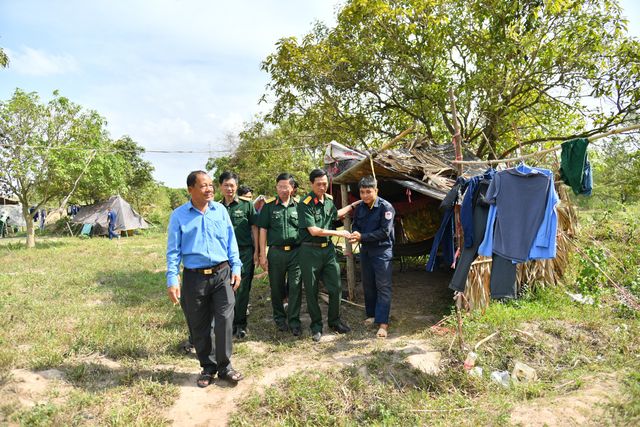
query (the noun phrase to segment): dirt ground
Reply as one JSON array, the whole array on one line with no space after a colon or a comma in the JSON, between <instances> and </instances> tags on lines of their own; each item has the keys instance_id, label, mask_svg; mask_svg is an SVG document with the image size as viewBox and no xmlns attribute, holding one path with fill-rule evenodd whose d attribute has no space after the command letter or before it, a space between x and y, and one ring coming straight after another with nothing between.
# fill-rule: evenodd
<instances>
[{"instance_id":1,"label":"dirt ground","mask_svg":"<svg viewBox=\"0 0 640 427\"><path fill-rule=\"evenodd\" d=\"M191 359L186 366L163 365L154 369L174 372L173 381L180 391L173 405L165 410L164 417L176 426L222 426L227 424L239 401L253 392L260 392L282 379L312 366L315 371L338 366L349 366L376 350L393 350L411 357L424 355L435 364L431 369L439 370L440 354L433 349L433 343L420 334L450 312L452 292L446 289L450 275L442 272L428 273L414 266L403 271L394 271L392 311L389 337L385 340L375 339L375 329L363 325L364 313L362 308L346 303L342 305L342 317L354 328L351 334L340 336L330 333L327 327L320 343L311 345L308 329L299 341L289 336L284 339L292 348L273 356L273 346L281 343L274 336L268 292L264 289L254 291L248 339L236 344L235 351L242 350L234 356L234 366L247 374L247 379L234 386L220 379L204 390L196 386L198 366L193 355L183 357ZM588 387L558 398L533 400L513 409L510 422L517 425L583 425L600 413L599 404L616 391L617 384L611 377L594 380ZM12 371L0 389L5 399L16 401L22 406L30 407L43 402L61 402L74 389L62 371L52 370L34 372L20 369ZM116 372L119 367L118 362L94 354L91 362ZM308 327L309 319L304 300L301 315L304 328ZM356 303L362 304L362 291L358 282ZM264 364L259 370L251 369L256 360ZM326 323L326 305L322 304L324 318Z\"/></svg>"}]
</instances>

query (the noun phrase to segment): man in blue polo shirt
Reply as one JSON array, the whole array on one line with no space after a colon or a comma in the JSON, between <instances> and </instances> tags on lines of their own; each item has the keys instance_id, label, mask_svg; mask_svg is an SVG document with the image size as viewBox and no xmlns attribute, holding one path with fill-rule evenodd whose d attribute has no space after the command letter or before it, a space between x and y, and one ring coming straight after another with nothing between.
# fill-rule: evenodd
<instances>
[{"instance_id":1,"label":"man in blue polo shirt","mask_svg":"<svg viewBox=\"0 0 640 427\"><path fill-rule=\"evenodd\" d=\"M230 361L232 350L232 328L235 300L234 292L240 284L241 265L238 247L229 214L223 205L213 201L214 189L212 179L203 171L193 171L187 178L187 187L192 199L175 210L171 216L168 229L167 256L167 282L169 299L175 304L181 303L202 370L196 384L201 388L211 384L216 373L219 378L235 382L243 378L242 374L232 368ZM184 268L182 289L179 284L179 266L182 261ZM211 338L212 328L215 339Z\"/></svg>"},{"instance_id":2,"label":"man in blue polo shirt","mask_svg":"<svg viewBox=\"0 0 640 427\"><path fill-rule=\"evenodd\" d=\"M366 323L370 324L377 323L378 327L377 337L386 338L387 334L391 301L392 273L392 264L394 237L394 221L395 211L392 205L387 201L378 196L377 181L371 176L365 176L359 182L359 191L362 202L355 210L351 236L349 240L353 243L360 242L360 255L362 283L365 297Z\"/></svg>"}]
</instances>

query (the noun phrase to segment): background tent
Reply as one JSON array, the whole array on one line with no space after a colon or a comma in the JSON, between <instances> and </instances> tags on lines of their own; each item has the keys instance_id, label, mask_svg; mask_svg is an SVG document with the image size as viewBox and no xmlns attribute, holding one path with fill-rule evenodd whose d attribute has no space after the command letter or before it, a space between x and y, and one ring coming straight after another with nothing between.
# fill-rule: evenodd
<instances>
[{"instance_id":1,"label":"background tent","mask_svg":"<svg viewBox=\"0 0 640 427\"><path fill-rule=\"evenodd\" d=\"M4 196L0 196L0 205L18 205L19 203L18 199L10 197Z\"/></svg>"},{"instance_id":2,"label":"background tent","mask_svg":"<svg viewBox=\"0 0 640 427\"><path fill-rule=\"evenodd\" d=\"M73 217L72 222L79 224L93 224L93 235L104 235L108 234L108 209L110 208L117 214L116 227L117 232L128 230L145 229L149 227L146 221L133 209L129 203L119 196L112 196L107 201L87 206L81 207L78 213Z\"/></svg>"},{"instance_id":3,"label":"background tent","mask_svg":"<svg viewBox=\"0 0 640 427\"><path fill-rule=\"evenodd\" d=\"M26 223L24 219L22 209L22 205L16 204L14 205L0 205L0 213L5 211L9 218L8 225L13 226L22 227L26 227Z\"/></svg>"}]
</instances>

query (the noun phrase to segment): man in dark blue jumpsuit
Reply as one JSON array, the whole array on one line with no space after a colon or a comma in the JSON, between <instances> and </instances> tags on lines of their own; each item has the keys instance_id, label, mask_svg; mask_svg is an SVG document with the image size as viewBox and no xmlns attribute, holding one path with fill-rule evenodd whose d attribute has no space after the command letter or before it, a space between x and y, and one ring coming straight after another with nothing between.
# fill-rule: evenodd
<instances>
[{"instance_id":1,"label":"man in dark blue jumpsuit","mask_svg":"<svg viewBox=\"0 0 640 427\"><path fill-rule=\"evenodd\" d=\"M394 222L395 210L391 204L378 196L377 182L372 176L362 177L359 183L359 191L362 202L355 210L351 236L350 241L353 243L360 242L361 275L365 299L365 307L367 319L365 323L371 324L376 323L379 327L377 334L378 338L386 338L388 329L391 300L392 272L392 263L394 236Z\"/></svg>"}]
</instances>

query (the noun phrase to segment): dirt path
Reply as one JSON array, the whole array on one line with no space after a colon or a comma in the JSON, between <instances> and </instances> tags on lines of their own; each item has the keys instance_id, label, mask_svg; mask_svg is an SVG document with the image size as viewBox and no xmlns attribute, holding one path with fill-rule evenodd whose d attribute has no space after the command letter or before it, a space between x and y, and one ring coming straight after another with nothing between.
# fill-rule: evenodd
<instances>
[{"instance_id":1,"label":"dirt path","mask_svg":"<svg viewBox=\"0 0 640 427\"><path fill-rule=\"evenodd\" d=\"M533 427L578 426L599 426L598 418L605 414L604 404L620 394L620 386L614 375L597 378L584 378L586 386L578 390L553 398L540 398L516 406L512 412L510 420L514 425L524 425Z\"/></svg>"},{"instance_id":2,"label":"dirt path","mask_svg":"<svg viewBox=\"0 0 640 427\"><path fill-rule=\"evenodd\" d=\"M291 352L278 359L277 368L264 368L260 375L248 378L233 386L226 382L217 379L212 385L204 389L198 388L196 384L197 374L190 375L179 384L179 397L166 414L175 426L205 426L210 427L227 425L230 417L237 409L237 403L254 391L261 392L279 381L296 373L310 369L320 370L351 365L366 357L364 349L389 350L393 349L407 355L432 351L429 343L424 340L405 340L397 337L384 340L369 339L357 340L344 340L335 335L324 335L311 362L308 354L297 352ZM249 346L261 346L260 342L250 343Z\"/></svg>"},{"instance_id":3,"label":"dirt path","mask_svg":"<svg viewBox=\"0 0 640 427\"><path fill-rule=\"evenodd\" d=\"M198 388L196 384L197 374L190 375L179 384L179 397L172 408L167 412L167 416L172 422L174 426L205 426L209 427L220 426L226 426L230 417L237 410L237 403L254 390L261 391L281 379L308 368L308 364L296 357L286 357L282 362L282 366L277 369L267 370L265 375L255 378L247 378L234 386L227 382L218 379L210 386L204 389ZM322 369L327 368L329 364L327 361L313 367Z\"/></svg>"}]
</instances>

